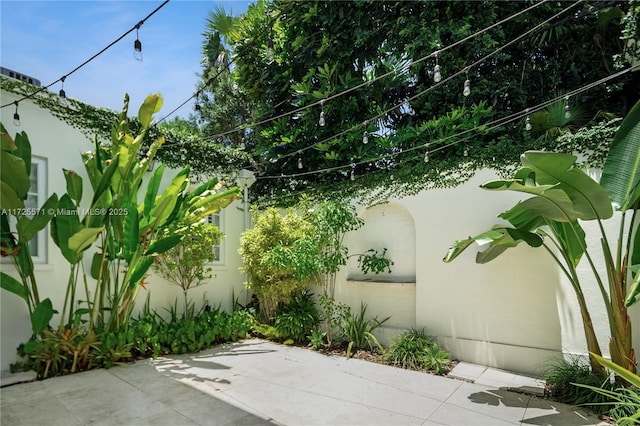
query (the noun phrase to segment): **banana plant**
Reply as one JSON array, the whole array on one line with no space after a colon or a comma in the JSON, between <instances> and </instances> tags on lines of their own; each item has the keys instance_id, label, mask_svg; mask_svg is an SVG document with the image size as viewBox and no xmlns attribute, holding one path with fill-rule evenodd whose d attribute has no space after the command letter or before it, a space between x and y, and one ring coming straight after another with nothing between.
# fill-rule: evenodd
<instances>
[{"instance_id":1,"label":"banana plant","mask_svg":"<svg viewBox=\"0 0 640 426\"><path fill-rule=\"evenodd\" d=\"M523 168L517 171L513 179L492 181L480 186L488 190L508 190L526 193L534 196L519 203L500 215L510 225L495 225L492 229L475 236L454 242L444 258L444 262L451 262L474 242L489 246L475 257L477 263L488 263L505 251L523 242L532 247L544 247L566 276L574 289L580 308L592 369L599 371L605 371L595 355L602 355L576 268L583 257L587 261L598 286L608 317L610 333L609 347L612 361L632 372L636 371L636 357L632 344L631 321L626 309L640 299L640 290L638 286L640 262L640 233L638 229L638 212L640 195L640 101L626 117L612 142L600 185L575 166L576 157L568 154L529 151L520 156ZM589 253L580 221L596 221L599 229L602 252L607 275L603 277L594 257ZM602 223L613 216L613 205L622 212L618 239L614 251ZM632 213L630 222L625 218L630 209Z\"/></svg>"},{"instance_id":2,"label":"banana plant","mask_svg":"<svg viewBox=\"0 0 640 426\"><path fill-rule=\"evenodd\" d=\"M39 209L26 208L25 205L30 187L31 155L31 146L26 132L19 132L13 139L0 122L0 139L1 143L0 158L1 167L0 172L0 254L4 257L10 257L21 281L4 272L0 272L0 287L20 297L26 302L31 319L34 336L40 335L53 315L53 309L50 299L40 300L29 243L51 221L58 204L58 198L56 194L51 195Z\"/></svg>"},{"instance_id":3,"label":"banana plant","mask_svg":"<svg viewBox=\"0 0 640 426\"><path fill-rule=\"evenodd\" d=\"M83 218L79 213L82 204L83 184L81 177L72 171L64 170L68 191L60 200L59 212L70 212L57 215L52 222L52 237L71 267L61 325L66 321L70 323L80 316L88 315L90 329L97 326L115 329L127 322L134 307L136 297L155 258L180 243L189 226L202 220L208 215L225 207L241 194L237 187L222 191L215 178L190 191L189 167L180 170L161 193L160 186L165 169L163 164L153 172L145 188L142 181L156 153L165 140L161 137L152 142L147 151L143 152L143 144L154 113L159 111L163 101L159 95L149 95L137 113L142 129L136 136L131 135L128 118L128 97L112 133L111 146L101 146L96 140L94 152L83 154L83 161L94 193ZM89 275L95 280L96 287L92 294L89 290L87 274L84 270L84 252L97 245L98 250L93 253ZM76 288L80 275L84 284L86 308L73 309L77 305Z\"/></svg>"}]
</instances>

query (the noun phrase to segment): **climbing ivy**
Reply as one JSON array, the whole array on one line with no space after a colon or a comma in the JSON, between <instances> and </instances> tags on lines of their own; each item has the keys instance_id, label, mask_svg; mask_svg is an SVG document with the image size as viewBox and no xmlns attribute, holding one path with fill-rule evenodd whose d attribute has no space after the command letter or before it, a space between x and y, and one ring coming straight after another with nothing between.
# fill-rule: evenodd
<instances>
[{"instance_id":1,"label":"climbing ivy","mask_svg":"<svg viewBox=\"0 0 640 426\"><path fill-rule=\"evenodd\" d=\"M166 123L151 126L146 135L144 144L148 145L162 135L167 140L156 156L157 159L177 169L189 164L194 174L208 177L232 174L251 163L250 158L240 149L223 146L212 141L202 141L198 128L180 119L174 119ZM110 142L113 123L117 120L118 112L105 108L95 107L73 99L67 99L66 105L59 102L59 96L46 90L34 94L39 88L20 81L1 77L2 89L20 96L30 96L30 100L40 107L49 111L55 117L63 121L72 127L79 130L91 140L95 137L104 143ZM140 124L136 117L131 117L129 125L133 132L139 132Z\"/></svg>"}]
</instances>

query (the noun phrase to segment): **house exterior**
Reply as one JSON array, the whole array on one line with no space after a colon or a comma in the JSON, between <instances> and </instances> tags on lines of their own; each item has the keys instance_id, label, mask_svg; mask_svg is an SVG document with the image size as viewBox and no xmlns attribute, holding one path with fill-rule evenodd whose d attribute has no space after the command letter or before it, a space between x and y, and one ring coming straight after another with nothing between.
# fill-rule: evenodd
<instances>
[{"instance_id":1,"label":"house exterior","mask_svg":"<svg viewBox=\"0 0 640 426\"><path fill-rule=\"evenodd\" d=\"M518 194L485 192L478 188L479 184L496 177L491 170L481 170L468 182L454 189L433 190L370 207L360 205L359 214L365 221L364 227L348 235L347 243L351 253L360 253L370 248L380 250L387 248L387 255L395 262L390 275L368 277L359 273L354 257L338 274L336 298L357 310L362 300L368 304L368 313L379 318L391 317L381 331L382 342L389 343L394 335L407 328L425 328L428 333L437 336L441 344L450 351L453 358L525 373L540 374L549 359L567 354L585 354L586 346L580 315L572 288L544 250L521 245L486 265L475 264L475 250L468 250L452 264L445 264L442 259L453 241L480 233L496 223L496 216L519 200ZM36 174L34 195L39 206L50 193L66 193L62 168L75 170L88 182L79 153L92 149L91 139L26 99L19 104L21 127L13 125L13 107L0 110L0 118L11 135L23 130L27 132L32 145ZM215 219L226 236L220 248L220 260L212 265L216 278L189 293L197 305L204 299L213 306L231 310L234 298L244 303L247 299L238 251L240 235L248 224L245 201L240 200L227 207ZM16 358L15 348L30 337L28 313L24 301L5 291L0 291L1 368L5 371ZM42 297L51 297L54 306L61 306L69 270L68 264L48 235L48 229L37 241L36 272ZM585 264L582 273L586 296L603 350L607 351L608 321L596 284ZM160 311L181 296L180 289L153 275L148 278L146 289L139 294L138 307L142 306L148 290L152 307ZM635 347L640 348L640 304L631 309ZM591 232L588 241L594 253L599 253L597 233ZM2 90L2 104L13 102L18 96ZM606 223L612 237L616 236L616 219ZM10 275L14 266L2 262L0 269Z\"/></svg>"},{"instance_id":2,"label":"house exterior","mask_svg":"<svg viewBox=\"0 0 640 426\"><path fill-rule=\"evenodd\" d=\"M62 169L74 170L82 177L86 191L90 186L81 158L81 152L94 150L93 141L81 132L55 117L47 110L40 107L29 100L19 101L20 126L16 126L13 119L14 107L0 109L0 119L11 136L23 131L27 132L32 148L33 163L31 196L34 207L39 207L53 192L60 196L67 191ZM205 284L189 291L189 296L199 308L205 301L212 306L219 306L223 309L231 310L233 297L244 304L246 298L245 277L239 271L241 260L238 254L240 236L245 226L244 204L242 200L237 200L212 218L226 236L216 250L220 253L219 260L211 264L215 278ZM36 276L42 299L49 297L58 309L62 306L69 272L69 265L49 235L49 226L38 235L35 245L36 255L34 259ZM0 370L8 370L10 363L17 361L16 347L29 339L31 332L27 307L23 300L11 293L1 290L0 298ZM151 307L161 313L177 300L181 307L182 289L153 274L146 281L146 288L138 294L138 309L142 307L148 293L150 297ZM3 105L21 99L15 94L2 89L1 100ZM2 258L1 271L15 276L15 270L9 259ZM177 171L167 170L164 178L172 178ZM132 106L132 111L136 111L138 106Z\"/></svg>"}]
</instances>

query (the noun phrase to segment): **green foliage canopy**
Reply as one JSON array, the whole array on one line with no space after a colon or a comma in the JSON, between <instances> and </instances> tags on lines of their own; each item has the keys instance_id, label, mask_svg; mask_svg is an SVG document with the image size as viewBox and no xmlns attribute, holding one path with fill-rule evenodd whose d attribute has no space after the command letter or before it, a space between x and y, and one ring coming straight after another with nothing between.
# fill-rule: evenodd
<instances>
[{"instance_id":1,"label":"green foliage canopy","mask_svg":"<svg viewBox=\"0 0 640 426\"><path fill-rule=\"evenodd\" d=\"M219 111L241 103L252 107L240 129L247 150L252 157L259 181L251 187L254 197L266 204L291 205L298 201L302 193L321 199L359 198L366 201L413 194L427 188L454 186L466 180L479 168L490 167L505 173L518 164L518 154L528 149L556 150L555 136L574 131L591 121L595 125L627 112L636 99L639 76L633 72L584 92L570 101L574 114L568 119L553 119L559 110L562 114L565 100L536 115L534 133L524 131L524 116L520 121L492 128L484 125L579 88L615 72L614 55L624 67L626 43L620 39L623 18L635 5L606 2L583 2L576 4L546 2L522 15L450 49L444 48L524 9L530 3L478 2L356 1L344 2L276 0L256 3L241 17L225 24L223 38L226 48L234 52L234 67L230 70L236 97L212 99ZM445 82L434 88L433 75L434 59L421 59L436 50ZM569 9L514 44L497 50L565 8ZM462 94L463 81L469 78L473 92L467 98ZM634 19L624 18L625 34L633 34ZM214 91L230 83L227 77L211 83ZM223 33L210 21L208 36ZM430 143L429 163L424 161L425 144ZM589 159L594 150L578 148ZM467 67L487 55L493 55L471 68ZM321 112L325 118L325 126L318 125ZM228 144L229 133L217 139ZM602 161L599 146L594 162ZM363 132L368 132L368 144L363 143ZM553 137L544 137L551 128ZM348 90L344 96L332 97Z\"/></svg>"}]
</instances>

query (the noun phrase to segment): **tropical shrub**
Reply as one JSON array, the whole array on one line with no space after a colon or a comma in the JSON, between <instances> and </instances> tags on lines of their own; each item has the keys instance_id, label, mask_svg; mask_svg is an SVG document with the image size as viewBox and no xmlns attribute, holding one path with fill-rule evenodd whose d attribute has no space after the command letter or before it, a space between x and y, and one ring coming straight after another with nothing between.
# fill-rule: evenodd
<instances>
[{"instance_id":1,"label":"tropical shrub","mask_svg":"<svg viewBox=\"0 0 640 426\"><path fill-rule=\"evenodd\" d=\"M371 319L365 319L367 307L365 303L361 302L360 311L356 314L348 314L343 324L343 334L348 343L346 356L349 358L353 349L367 349L372 351L376 348L383 353L383 348L377 339L373 334L373 332L391 318L389 317L379 320L377 316Z\"/></svg>"},{"instance_id":2,"label":"tropical shrub","mask_svg":"<svg viewBox=\"0 0 640 426\"><path fill-rule=\"evenodd\" d=\"M52 302L48 299L41 300L34 269L29 242L51 221L57 208L58 198L56 194L51 195L41 207L27 205L28 194L31 184L30 178L31 162L31 146L26 132L19 132L13 139L0 122L0 161L2 165L0 169L0 184L2 192L0 199L0 255L10 258L20 278L20 282L4 272L0 272L0 287L22 298L26 303L30 316L34 338L38 338L48 325L54 313Z\"/></svg>"},{"instance_id":3,"label":"tropical shrub","mask_svg":"<svg viewBox=\"0 0 640 426\"><path fill-rule=\"evenodd\" d=\"M404 368L418 370L432 370L437 374L441 374L445 372L446 368L450 363L449 354L439 346L435 337L429 335L422 329L419 330L413 329L402 333L394 339L390 347L383 355L383 360Z\"/></svg>"},{"instance_id":4,"label":"tropical shrub","mask_svg":"<svg viewBox=\"0 0 640 426\"><path fill-rule=\"evenodd\" d=\"M299 294L295 295L290 303L282 305L277 309L274 322L274 326L283 337L292 339L297 342L302 343L306 341L309 334L316 330L320 321L320 315L313 299L313 294L304 291Z\"/></svg>"},{"instance_id":5,"label":"tropical shrub","mask_svg":"<svg viewBox=\"0 0 640 426\"><path fill-rule=\"evenodd\" d=\"M258 298L262 315L265 321L273 321L278 304L291 302L293 297L311 284L315 276L315 266L307 261L314 258L310 254L301 252L302 248L296 245L296 241L301 240L310 229L308 221L290 210L285 215L281 215L275 208L270 208L260 214L256 211L253 212L254 227L247 230L242 234L239 251L244 263L241 270L248 275L247 288L253 292Z\"/></svg>"},{"instance_id":6,"label":"tropical shrub","mask_svg":"<svg viewBox=\"0 0 640 426\"><path fill-rule=\"evenodd\" d=\"M488 243L489 247L476 255L476 263L486 263L523 241L533 247L544 247L573 286L581 313L592 371L604 373L604 368L593 355L602 355L576 268L582 258L586 258L598 286L607 312L610 334L609 347L612 359L615 363L632 372L636 371L636 358L632 343L631 322L627 308L640 300L640 234L638 230L640 201L640 103L639 101L623 121L612 142L604 167L600 185L575 165L576 157L569 154L529 151L520 156L523 168L517 171L513 179L488 182L480 187L490 190L509 190L534 195L498 216L508 221L509 225L496 225L490 230L473 237L454 242L443 260L449 263L474 242ZM589 251L580 221L596 221L599 228L604 267L597 266ZM603 221L613 216L612 203L622 213L616 246L611 244L603 226ZM601 277L603 269L607 272L606 278Z\"/></svg>"},{"instance_id":7,"label":"tropical shrub","mask_svg":"<svg viewBox=\"0 0 640 426\"><path fill-rule=\"evenodd\" d=\"M592 371L591 366L585 360L578 356L572 356L567 359L560 359L549 365L544 372L543 376L550 390L552 397L557 400L572 405L594 405L594 408L601 413L606 412L609 407L596 404L607 404L610 402L609 398L595 393L590 389L583 386L591 386L600 389L613 390L621 386L612 381L607 374Z\"/></svg>"},{"instance_id":8,"label":"tropical shrub","mask_svg":"<svg viewBox=\"0 0 640 426\"><path fill-rule=\"evenodd\" d=\"M422 329L413 329L402 333L395 338L389 348L383 355L384 360L398 366L405 368L418 370L422 368L424 364L423 358L425 349L429 347L437 345L435 337L429 335Z\"/></svg>"},{"instance_id":9,"label":"tropical shrub","mask_svg":"<svg viewBox=\"0 0 640 426\"><path fill-rule=\"evenodd\" d=\"M608 398L609 403L588 403L592 405L613 405L608 414L615 419L617 425L636 425L640 423L640 377L618 365L594 353L594 356L600 364L607 368L618 377L626 381L629 387L616 386L615 388L600 386L602 387L579 383L575 383L576 386L590 390L596 394Z\"/></svg>"},{"instance_id":10,"label":"tropical shrub","mask_svg":"<svg viewBox=\"0 0 640 426\"><path fill-rule=\"evenodd\" d=\"M171 283L180 287L183 291L184 307L184 316L188 313L187 291L201 285L213 276L211 267L207 265L217 259L213 247L219 243L223 235L216 225L204 222L191 225L188 229L188 233L179 244L155 259L154 270ZM164 237L170 237L167 233Z\"/></svg>"},{"instance_id":11,"label":"tropical shrub","mask_svg":"<svg viewBox=\"0 0 640 426\"><path fill-rule=\"evenodd\" d=\"M238 187L222 191L214 178L189 192L189 167L181 170L164 191L159 190L164 169L162 165L153 172L146 187L142 185L143 176L164 140L161 136L151 143L146 153L142 149L153 115L161 108L162 100L158 95L149 95L141 106L138 115L142 130L134 137L129 130L127 95L124 107L113 128L111 145L101 145L96 138L94 152L83 153L83 160L93 191L88 208L81 209L84 191L82 177L70 170L63 170L67 192L60 199L52 195L43 207L44 211L30 219L23 214L16 216L16 231L12 232L8 218L2 214L2 253L13 255L22 283L2 272L2 287L24 299L30 312L33 336L21 349L32 360L43 360L42 374L48 375L52 370L72 372L86 366L91 357L85 351L94 352L93 340L107 343L101 349L100 362L116 362L127 350L126 341L115 336L127 324L146 275L157 256L176 246L182 239L188 227L226 206L240 194ZM21 250L39 229L43 228L51 218L51 237L71 267L58 327L54 330L49 329L54 309L49 299L40 300L36 285L29 250ZM31 152L26 134L19 134L15 145L3 129L2 140L3 171L14 171L16 176L2 175L3 207L9 212L24 210L24 177L29 182L28 176ZM94 245L97 249L93 254L89 274L85 269L84 255ZM143 194L143 201L138 203L138 192ZM65 352L69 347L73 357ZM5 168L4 159L11 167Z\"/></svg>"},{"instance_id":12,"label":"tropical shrub","mask_svg":"<svg viewBox=\"0 0 640 426\"><path fill-rule=\"evenodd\" d=\"M326 340L326 333L319 330L312 330L310 335L306 336L309 341L308 346L313 348L314 350L318 351L324 347Z\"/></svg>"}]
</instances>

